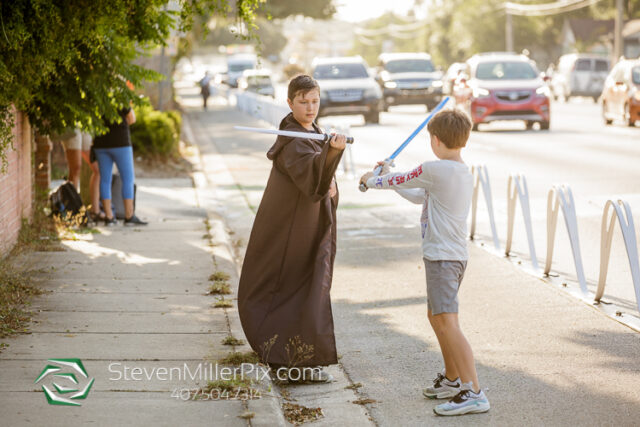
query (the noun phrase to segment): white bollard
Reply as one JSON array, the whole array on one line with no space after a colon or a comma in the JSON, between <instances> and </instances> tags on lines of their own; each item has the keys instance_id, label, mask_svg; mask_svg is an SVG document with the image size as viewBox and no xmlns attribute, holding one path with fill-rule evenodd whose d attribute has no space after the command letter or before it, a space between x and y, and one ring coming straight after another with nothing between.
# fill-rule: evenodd
<instances>
[{"instance_id":1,"label":"white bollard","mask_svg":"<svg viewBox=\"0 0 640 427\"><path fill-rule=\"evenodd\" d=\"M640 269L638 255L638 249L635 234L635 228L631 209L626 201L618 200L614 203L612 200L608 200L605 206L602 220L601 233L601 255L600 272L596 294L594 299L599 302L603 296L605 287L615 222L617 218L622 232L629 261L638 309L640 312ZM609 220L609 213L611 207L614 211ZM622 209L624 206L624 213Z\"/></svg>"},{"instance_id":2,"label":"white bollard","mask_svg":"<svg viewBox=\"0 0 640 427\"><path fill-rule=\"evenodd\" d=\"M539 268L536 255L532 229L528 189L526 179L521 173L517 175L510 175L508 183L508 221L507 238L505 248L505 255L509 256L513 234L513 229L517 199L519 198L524 220L532 266L536 271Z\"/></svg>"},{"instance_id":3,"label":"white bollard","mask_svg":"<svg viewBox=\"0 0 640 427\"><path fill-rule=\"evenodd\" d=\"M472 214L470 230L470 239L473 240L475 235L477 211L477 203L478 195L481 185L488 211L493 240L496 250L500 250L500 246L494 215L491 189L487 167L484 165L476 165L472 167L472 173L474 177L474 188L472 200Z\"/></svg>"},{"instance_id":4,"label":"white bollard","mask_svg":"<svg viewBox=\"0 0 640 427\"><path fill-rule=\"evenodd\" d=\"M577 219L574 200L571 189L568 185L564 184L559 186L555 186L548 192L547 211L547 253L544 271L544 275L548 275L551 269L554 245L555 234L559 209L561 206L570 242L579 285L584 296L588 296L588 292L581 255Z\"/></svg>"}]
</instances>

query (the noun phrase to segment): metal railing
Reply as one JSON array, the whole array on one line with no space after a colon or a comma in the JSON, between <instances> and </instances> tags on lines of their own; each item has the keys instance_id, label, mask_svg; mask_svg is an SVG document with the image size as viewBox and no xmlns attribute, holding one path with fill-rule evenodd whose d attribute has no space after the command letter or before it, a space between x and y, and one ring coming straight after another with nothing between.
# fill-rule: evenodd
<instances>
[{"instance_id":1,"label":"metal railing","mask_svg":"<svg viewBox=\"0 0 640 427\"><path fill-rule=\"evenodd\" d=\"M548 276L551 269L554 247L555 235L559 209L562 209L564 219L570 242L579 285L584 296L588 296L588 291L584 271L580 247L577 219L575 204L572 192L568 185L564 185L555 186L549 191L547 203L547 250L544 274Z\"/></svg>"},{"instance_id":2,"label":"metal railing","mask_svg":"<svg viewBox=\"0 0 640 427\"><path fill-rule=\"evenodd\" d=\"M608 200L605 206L602 219L601 240L600 273L596 292L594 300L599 302L603 296L606 283L614 228L617 217L622 232L629 261L638 309L640 312L640 269L638 257L638 251L635 233L635 228L631 209L626 201L618 200L615 202ZM610 208L614 208L614 213L609 217Z\"/></svg>"},{"instance_id":3,"label":"metal railing","mask_svg":"<svg viewBox=\"0 0 640 427\"><path fill-rule=\"evenodd\" d=\"M488 171L485 165L477 165L472 167L472 173L474 177L474 187L472 199L472 213L470 231L470 239L473 240L475 235L476 228L477 204L478 194L481 186L483 192L488 211L492 235L493 240L496 250L500 250L500 245L495 222L492 197Z\"/></svg>"}]
</instances>

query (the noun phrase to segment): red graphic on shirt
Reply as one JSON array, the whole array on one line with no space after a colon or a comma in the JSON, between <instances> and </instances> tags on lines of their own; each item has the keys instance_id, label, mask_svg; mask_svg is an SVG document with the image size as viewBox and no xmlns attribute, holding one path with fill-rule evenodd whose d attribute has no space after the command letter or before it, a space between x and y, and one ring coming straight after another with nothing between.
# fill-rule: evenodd
<instances>
[{"instance_id":1,"label":"red graphic on shirt","mask_svg":"<svg viewBox=\"0 0 640 427\"><path fill-rule=\"evenodd\" d=\"M389 178L387 181L389 186L398 185L407 182L412 179L419 177L423 173L422 164L410 172L405 175L401 175Z\"/></svg>"}]
</instances>

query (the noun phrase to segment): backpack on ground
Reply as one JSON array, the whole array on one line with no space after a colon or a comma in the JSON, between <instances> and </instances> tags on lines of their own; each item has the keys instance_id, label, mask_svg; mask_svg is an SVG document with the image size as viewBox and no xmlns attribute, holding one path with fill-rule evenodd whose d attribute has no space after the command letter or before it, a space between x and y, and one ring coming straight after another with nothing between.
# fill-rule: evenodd
<instances>
[{"instance_id":1,"label":"backpack on ground","mask_svg":"<svg viewBox=\"0 0 640 427\"><path fill-rule=\"evenodd\" d=\"M86 212L83 208L84 206L80 196L74 185L69 180L50 193L49 200L51 211L51 216L58 216L63 219L69 221L77 218L79 225L86 225L88 222L88 218Z\"/></svg>"}]
</instances>

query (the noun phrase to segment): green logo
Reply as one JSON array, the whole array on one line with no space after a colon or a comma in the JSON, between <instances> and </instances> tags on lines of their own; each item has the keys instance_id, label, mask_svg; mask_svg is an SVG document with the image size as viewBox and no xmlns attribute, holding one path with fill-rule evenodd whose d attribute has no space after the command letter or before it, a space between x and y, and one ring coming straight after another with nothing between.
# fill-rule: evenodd
<instances>
[{"instance_id":1,"label":"green logo","mask_svg":"<svg viewBox=\"0 0 640 427\"><path fill-rule=\"evenodd\" d=\"M82 406L77 400L81 400L86 398L94 382L94 378L89 379L88 375L80 359L71 358L67 359L49 359L45 367L34 383L36 384L46 377L51 377L49 387L43 383L42 388L49 404L54 405ZM79 384L87 382L81 389ZM81 378L80 383L76 375L77 373ZM64 386L65 383L72 386Z\"/></svg>"}]
</instances>

